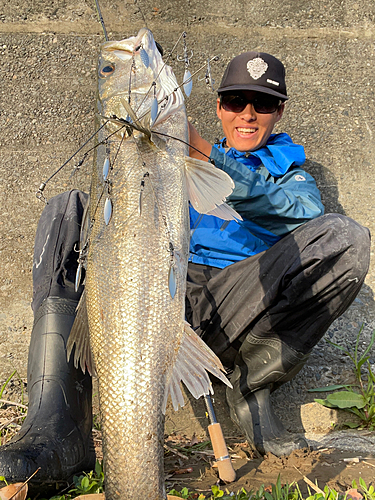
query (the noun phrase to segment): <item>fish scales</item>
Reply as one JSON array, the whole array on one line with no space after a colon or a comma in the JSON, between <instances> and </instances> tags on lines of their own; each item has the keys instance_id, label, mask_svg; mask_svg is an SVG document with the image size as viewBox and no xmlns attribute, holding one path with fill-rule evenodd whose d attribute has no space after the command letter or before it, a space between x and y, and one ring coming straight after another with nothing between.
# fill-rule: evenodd
<instances>
[{"instance_id":1,"label":"fish scales","mask_svg":"<svg viewBox=\"0 0 375 500\"><path fill-rule=\"evenodd\" d=\"M105 124L99 133L90 194L90 221L82 231L81 239L88 247L85 289L68 343L68 354L76 344L75 363L92 370L92 364L87 346L87 319L99 386L100 415L102 428L106 500L144 499L161 500L166 498L163 465L164 418L166 398L170 393L175 409L184 404L179 382L183 381L195 397L210 393L211 385L207 370L229 385L219 360L185 321L185 298L189 240L188 200L202 213L212 213L226 220L239 220L240 216L223 202L235 186L229 176L206 162L187 158L188 125L183 97L171 69L164 64L149 30L143 28L137 36L117 42L107 42L102 45L98 68L99 80L98 112ZM150 129L151 108L155 109L155 96L158 101L159 113ZM109 174L103 177L103 164L110 159ZM105 220L104 209L111 200L111 212ZM163 140L155 136L156 132L163 134Z\"/></svg>"},{"instance_id":2,"label":"fish scales","mask_svg":"<svg viewBox=\"0 0 375 500\"><path fill-rule=\"evenodd\" d=\"M86 287L90 334L99 382L99 392L106 479L106 498L145 498L160 499L165 498L163 462L164 417L161 408L163 403L168 369L174 364L183 333L184 321L185 279L187 258L181 265L176 294L172 300L168 287L168 276L171 263L170 241L176 250L186 256L188 251L188 214L182 165L174 158L181 158L188 153L186 145L172 141L163 153L141 134L136 132L122 141L117 138L109 143L109 155L112 160L119 149L110 177L110 196L113 206L112 217L107 227L102 216L106 195L102 196L103 186L101 171L108 146L103 146L97 155L96 185L92 186L91 198L93 227L88 260ZM160 126L161 132L175 134L188 141L186 112L183 105L168 122ZM101 100L101 113L106 116L119 115L119 101ZM145 93L132 93L132 105L136 110ZM141 198L141 214L139 214L141 183L145 182ZM146 110L151 94L140 108ZM146 87L147 93L152 82L149 78ZM108 130L103 130L101 139L108 135Z\"/></svg>"}]
</instances>

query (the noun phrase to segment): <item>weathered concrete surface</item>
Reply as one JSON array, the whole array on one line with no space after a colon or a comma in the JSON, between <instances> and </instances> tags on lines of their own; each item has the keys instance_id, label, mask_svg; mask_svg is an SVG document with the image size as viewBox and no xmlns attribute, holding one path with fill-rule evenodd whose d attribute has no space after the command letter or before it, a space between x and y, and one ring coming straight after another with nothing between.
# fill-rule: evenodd
<instances>
[{"instance_id":1,"label":"weathered concrete surface","mask_svg":"<svg viewBox=\"0 0 375 500\"><path fill-rule=\"evenodd\" d=\"M168 53L182 31L187 30L189 46L194 53L191 63L192 70L199 68L208 56L219 55L221 60L213 65L213 75L218 85L226 63L235 55L246 50L267 51L280 58L286 65L290 100L278 130L288 132L295 141L305 145L309 169L318 180L327 210L344 213L375 230L373 194L375 143L374 67L375 63L375 3L371 0L284 1L184 0L141 0L142 15L132 0L101 0L102 11L111 39L128 36L137 32L146 22ZM33 237L43 204L35 199L35 193L41 181L47 179L93 133L96 84L96 61L98 45L104 39L96 15L94 0L60 1L0 1L0 128L0 387L15 367L25 378L27 349L32 323L30 307ZM290 427L303 430L300 406L313 400L305 389L348 379L350 367L338 350L321 342L299 377L275 394L275 404L281 416L292 415ZM363 340L367 342L374 327L374 305L375 269L372 265L363 290L351 309L329 329L329 338L344 345L353 342L361 324L365 323ZM221 135L220 124L215 114L215 94L208 90L203 81L195 81L193 93L187 103L189 117L205 138L212 141ZM46 197L74 186L88 189L90 161L89 157L81 171L72 179L69 167L47 185ZM196 423L204 415L202 402L185 409ZM183 67L174 54L169 62L181 79ZM181 422L187 421L183 412Z\"/></svg>"}]
</instances>

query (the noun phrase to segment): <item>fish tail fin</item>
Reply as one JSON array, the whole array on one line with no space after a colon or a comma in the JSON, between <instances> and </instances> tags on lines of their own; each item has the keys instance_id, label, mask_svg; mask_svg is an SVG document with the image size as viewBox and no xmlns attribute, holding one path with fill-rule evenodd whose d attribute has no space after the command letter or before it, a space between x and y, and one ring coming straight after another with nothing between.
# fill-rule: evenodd
<instances>
[{"instance_id":1,"label":"fish tail fin","mask_svg":"<svg viewBox=\"0 0 375 500\"><path fill-rule=\"evenodd\" d=\"M231 388L232 387L229 381L224 374L224 368L220 360L198 335L196 334L187 322L185 322L183 339L166 389L163 412L165 413L168 396L171 395L172 403L175 410L184 405L184 399L181 388L181 380L196 399L211 392L213 395L212 384L207 372L211 373Z\"/></svg>"},{"instance_id":2,"label":"fish tail fin","mask_svg":"<svg viewBox=\"0 0 375 500\"><path fill-rule=\"evenodd\" d=\"M90 345L88 321L85 291L83 293L77 307L76 317L69 336L67 344L67 359L69 360L75 345L74 360L74 364L75 368L81 367L84 374L87 368L87 370L90 376L96 375L95 363L93 359Z\"/></svg>"}]
</instances>

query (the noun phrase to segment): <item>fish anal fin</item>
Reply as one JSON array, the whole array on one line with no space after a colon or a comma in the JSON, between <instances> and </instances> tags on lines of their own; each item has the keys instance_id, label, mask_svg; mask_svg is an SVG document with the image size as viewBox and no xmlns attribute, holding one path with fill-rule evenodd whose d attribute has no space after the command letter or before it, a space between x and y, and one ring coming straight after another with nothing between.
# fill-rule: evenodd
<instances>
[{"instance_id":1,"label":"fish anal fin","mask_svg":"<svg viewBox=\"0 0 375 500\"><path fill-rule=\"evenodd\" d=\"M74 347L75 345L74 358L74 364L75 368L80 367L85 374L86 369L91 376L96 375L95 364L93 359L90 345L88 321L85 291L83 293L77 307L76 316L67 343L67 359L70 359Z\"/></svg>"},{"instance_id":2,"label":"fish anal fin","mask_svg":"<svg viewBox=\"0 0 375 500\"><path fill-rule=\"evenodd\" d=\"M171 395L173 407L177 411L179 406L183 406L184 399L181 388L181 381L196 399L202 396L213 392L211 381L207 372L211 373L231 388L231 384L224 374L224 369L220 360L196 333L192 329L189 324L185 321L183 338L180 347L175 364L170 375L166 389L163 412L165 412L168 396Z\"/></svg>"}]
</instances>

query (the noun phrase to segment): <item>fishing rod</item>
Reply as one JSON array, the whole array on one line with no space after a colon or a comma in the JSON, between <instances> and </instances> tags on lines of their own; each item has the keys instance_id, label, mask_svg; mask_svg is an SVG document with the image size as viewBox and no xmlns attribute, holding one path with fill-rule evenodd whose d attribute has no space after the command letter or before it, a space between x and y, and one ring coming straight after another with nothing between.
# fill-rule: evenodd
<instances>
[{"instance_id":1,"label":"fishing rod","mask_svg":"<svg viewBox=\"0 0 375 500\"><path fill-rule=\"evenodd\" d=\"M214 410L211 396L208 394L204 395L204 399L208 415L211 423L208 427L210 437L215 457L220 479L227 483L235 481L236 477L236 473L231 462L231 459L229 455L220 423L217 421Z\"/></svg>"}]
</instances>

